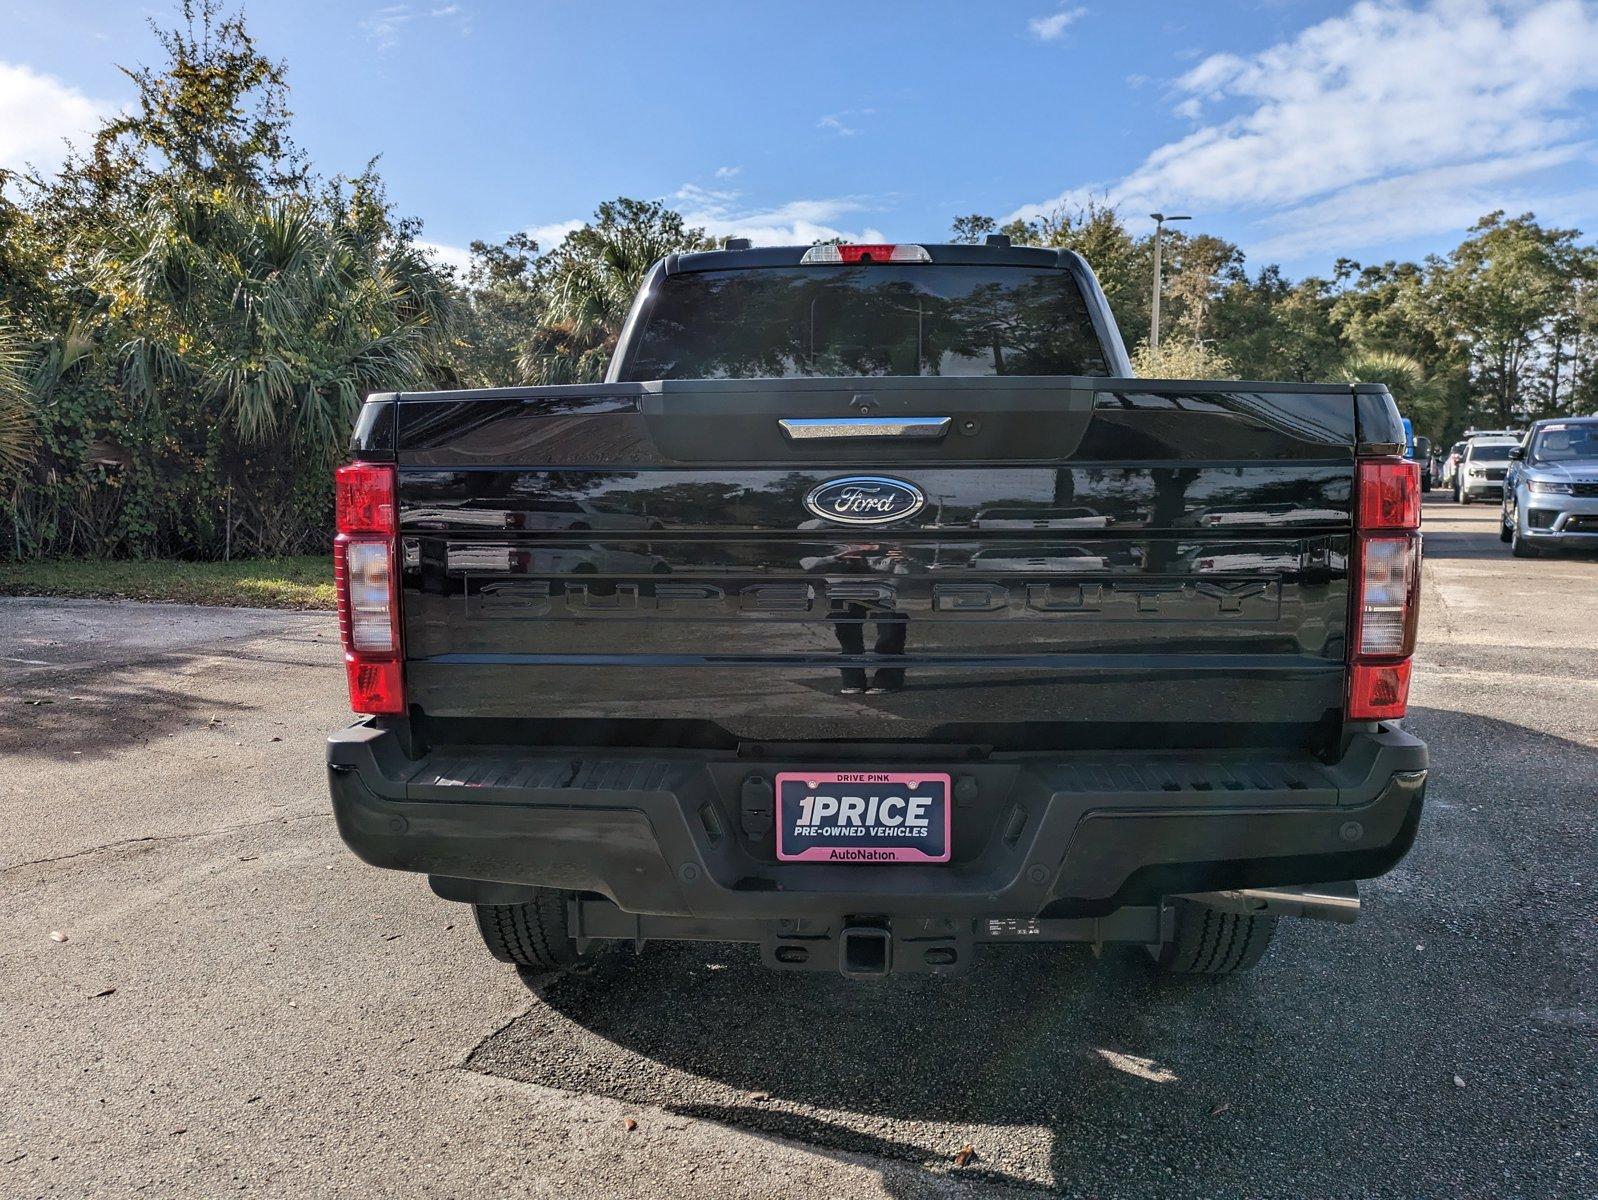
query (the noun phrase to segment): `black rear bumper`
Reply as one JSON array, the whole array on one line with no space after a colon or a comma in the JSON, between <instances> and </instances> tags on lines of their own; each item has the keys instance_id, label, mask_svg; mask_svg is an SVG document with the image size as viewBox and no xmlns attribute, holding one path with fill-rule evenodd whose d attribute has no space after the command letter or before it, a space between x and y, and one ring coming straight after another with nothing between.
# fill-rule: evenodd
<instances>
[{"instance_id":1,"label":"black rear bumper","mask_svg":"<svg viewBox=\"0 0 1598 1200\"><path fill-rule=\"evenodd\" d=\"M419 759L406 758L398 734L366 721L331 737L328 756L332 804L341 835L356 854L373 865L430 874L441 896L484 903L514 903L532 885L603 895L628 913L724 920L830 919L857 914L892 917L1092 916L1177 893L1371 878L1390 869L1411 847L1421 810L1427 766L1425 745L1394 725L1354 734L1342 761L1330 765L1292 752L1177 752L1003 755L947 765L955 777L954 860L947 865L777 863L758 807L761 785L794 760L699 752L533 751L504 747L447 747ZM876 768L929 766L925 752L915 758L874 757Z\"/></svg>"}]
</instances>

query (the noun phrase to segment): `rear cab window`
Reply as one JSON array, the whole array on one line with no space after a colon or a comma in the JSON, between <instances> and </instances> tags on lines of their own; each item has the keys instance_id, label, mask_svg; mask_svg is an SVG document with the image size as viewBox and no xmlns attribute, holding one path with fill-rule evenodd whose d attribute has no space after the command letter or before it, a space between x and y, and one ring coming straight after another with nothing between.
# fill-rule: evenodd
<instances>
[{"instance_id":1,"label":"rear cab window","mask_svg":"<svg viewBox=\"0 0 1598 1200\"><path fill-rule=\"evenodd\" d=\"M667 274L649 306L622 375L623 380L883 376L1108 376L1106 357L1075 278L1067 270L1004 265L864 264L748 268Z\"/></svg>"}]
</instances>

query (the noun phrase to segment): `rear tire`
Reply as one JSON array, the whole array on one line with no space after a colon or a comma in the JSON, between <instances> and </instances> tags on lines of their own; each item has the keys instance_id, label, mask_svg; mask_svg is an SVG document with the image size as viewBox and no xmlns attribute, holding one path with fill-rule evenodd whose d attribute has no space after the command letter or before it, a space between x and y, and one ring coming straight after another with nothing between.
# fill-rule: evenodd
<instances>
[{"instance_id":1,"label":"rear tire","mask_svg":"<svg viewBox=\"0 0 1598 1200\"><path fill-rule=\"evenodd\" d=\"M510 905L473 905L481 936L490 953L500 961L538 970L553 970L574 964L581 958L575 940L568 935L567 906L574 893L548 888L538 888L532 901Z\"/></svg>"},{"instance_id":2,"label":"rear tire","mask_svg":"<svg viewBox=\"0 0 1598 1200\"><path fill-rule=\"evenodd\" d=\"M1230 913L1188 900L1178 899L1172 902L1175 915L1175 929L1171 940L1148 949L1160 970L1173 974L1226 975L1251 970L1265 954L1274 934L1279 918Z\"/></svg>"}]
</instances>

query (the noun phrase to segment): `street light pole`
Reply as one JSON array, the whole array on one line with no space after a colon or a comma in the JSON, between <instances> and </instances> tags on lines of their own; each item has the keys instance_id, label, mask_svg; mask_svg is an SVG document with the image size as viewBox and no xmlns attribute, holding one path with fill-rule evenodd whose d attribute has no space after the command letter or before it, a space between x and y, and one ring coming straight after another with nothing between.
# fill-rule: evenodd
<instances>
[{"instance_id":1,"label":"street light pole","mask_svg":"<svg viewBox=\"0 0 1598 1200\"><path fill-rule=\"evenodd\" d=\"M1153 288L1151 318L1150 347L1152 352L1158 352L1160 340L1160 325L1162 282L1162 236L1164 223L1192 219L1187 215L1166 215L1162 213L1150 213L1150 217L1156 221L1156 232L1154 242L1153 271Z\"/></svg>"}]
</instances>

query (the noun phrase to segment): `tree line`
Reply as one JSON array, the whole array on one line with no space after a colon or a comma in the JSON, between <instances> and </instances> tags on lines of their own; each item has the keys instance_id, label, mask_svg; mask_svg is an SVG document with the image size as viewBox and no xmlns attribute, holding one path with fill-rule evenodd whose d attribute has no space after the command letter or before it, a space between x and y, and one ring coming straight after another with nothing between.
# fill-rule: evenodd
<instances>
[{"instance_id":1,"label":"tree line","mask_svg":"<svg viewBox=\"0 0 1598 1200\"><path fill-rule=\"evenodd\" d=\"M354 176L319 177L292 139L286 66L258 48L242 15L221 12L215 0L184 0L174 27L155 27L165 62L126 70L137 98L51 173L0 171L0 557L84 555L212 557L320 552L331 527L330 477L363 396L374 391L598 380L634 292L651 264L666 254L720 244L661 202L618 197L552 247L522 235L472 244L470 268L458 275L424 251L419 223L396 215L374 161ZM1081 252L1094 267L1144 376L1386 382L1419 430L1445 442L1470 424L1511 427L1543 415L1598 412L1598 246L1528 215L1486 214L1452 252L1416 262L1336 262L1330 276L1290 280L1271 264L1252 270L1237 245L1207 233L1165 232L1161 349L1148 348L1153 240L1132 232L1114 207L1095 203L1008 225L978 213L954 219L951 240L976 242L989 234Z\"/></svg>"}]
</instances>

